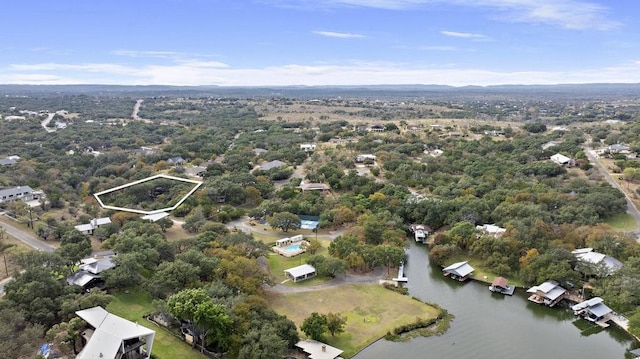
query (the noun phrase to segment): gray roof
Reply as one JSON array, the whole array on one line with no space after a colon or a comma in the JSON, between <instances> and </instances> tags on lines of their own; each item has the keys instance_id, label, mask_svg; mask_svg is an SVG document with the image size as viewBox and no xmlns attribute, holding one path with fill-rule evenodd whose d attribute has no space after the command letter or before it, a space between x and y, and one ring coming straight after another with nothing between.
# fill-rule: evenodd
<instances>
[{"instance_id":1,"label":"gray roof","mask_svg":"<svg viewBox=\"0 0 640 359\"><path fill-rule=\"evenodd\" d=\"M0 159L0 165L12 165L17 163L17 161L16 160L4 158L5 159Z\"/></svg>"},{"instance_id":2,"label":"gray roof","mask_svg":"<svg viewBox=\"0 0 640 359\"><path fill-rule=\"evenodd\" d=\"M443 271L449 273L455 274L459 276L464 277L468 275L474 271L474 268L470 266L467 262L468 261L464 261L462 262L458 262L444 268Z\"/></svg>"},{"instance_id":3,"label":"gray roof","mask_svg":"<svg viewBox=\"0 0 640 359\"><path fill-rule=\"evenodd\" d=\"M277 168L288 165L286 163L279 160L274 160L269 162L268 162L260 166L259 169L262 171L267 171L274 168Z\"/></svg>"},{"instance_id":4,"label":"gray roof","mask_svg":"<svg viewBox=\"0 0 640 359\"><path fill-rule=\"evenodd\" d=\"M145 337L146 345L150 354L155 331L138 324L119 317L108 312L101 307L94 307L88 309L77 311L76 314L96 329L93 334L77 358L81 359L94 358L115 358L122 345L122 340Z\"/></svg>"},{"instance_id":5,"label":"gray roof","mask_svg":"<svg viewBox=\"0 0 640 359\"><path fill-rule=\"evenodd\" d=\"M66 280L69 285L77 285L83 287L89 283L92 280L101 277L98 275L94 274L84 271L78 271L67 277Z\"/></svg>"},{"instance_id":6,"label":"gray roof","mask_svg":"<svg viewBox=\"0 0 640 359\"><path fill-rule=\"evenodd\" d=\"M113 263L112 258L114 257L109 256L84 264L80 265L80 269L94 274L98 274L104 271L116 267L115 263Z\"/></svg>"},{"instance_id":7,"label":"gray roof","mask_svg":"<svg viewBox=\"0 0 640 359\"><path fill-rule=\"evenodd\" d=\"M533 286L526 291L530 293L535 293L539 291L545 293L545 297L551 300L555 300L556 299L566 292L566 290L560 286L558 282L551 280L545 282L538 286Z\"/></svg>"},{"instance_id":8,"label":"gray roof","mask_svg":"<svg viewBox=\"0 0 640 359\"><path fill-rule=\"evenodd\" d=\"M572 306L572 310L577 311L584 309L590 312L597 317L602 317L611 312L612 312L612 309L605 305L601 297L595 297L581 303L575 304L577 305Z\"/></svg>"},{"instance_id":9,"label":"gray roof","mask_svg":"<svg viewBox=\"0 0 640 359\"><path fill-rule=\"evenodd\" d=\"M17 194L28 193L32 193L34 190L29 186L17 186L19 187L14 187L0 190L0 197L9 196L16 196Z\"/></svg>"}]
</instances>

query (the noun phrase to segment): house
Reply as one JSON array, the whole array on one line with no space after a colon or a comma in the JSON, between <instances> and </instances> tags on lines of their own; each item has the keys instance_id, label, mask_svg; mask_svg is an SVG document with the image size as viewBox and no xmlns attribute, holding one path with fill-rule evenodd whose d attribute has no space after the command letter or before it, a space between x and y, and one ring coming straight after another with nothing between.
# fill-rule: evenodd
<instances>
[{"instance_id":1,"label":"house","mask_svg":"<svg viewBox=\"0 0 640 359\"><path fill-rule=\"evenodd\" d=\"M110 224L111 222L110 218L108 217L105 217L101 218L95 218L90 221L90 223L86 224L76 225L74 228L79 231L85 234L93 234L93 231L103 225Z\"/></svg>"},{"instance_id":2,"label":"house","mask_svg":"<svg viewBox=\"0 0 640 359\"><path fill-rule=\"evenodd\" d=\"M372 125L369 129L370 132L375 132L380 133L385 131L386 130L386 126L382 124L375 124L377 125Z\"/></svg>"},{"instance_id":3,"label":"house","mask_svg":"<svg viewBox=\"0 0 640 359\"><path fill-rule=\"evenodd\" d=\"M613 144L609 146L608 149L610 153L619 153L623 154L631 152L630 151L630 147L625 145L619 144Z\"/></svg>"},{"instance_id":4,"label":"house","mask_svg":"<svg viewBox=\"0 0 640 359\"><path fill-rule=\"evenodd\" d=\"M561 142L559 141L549 141L541 146L542 149L545 150L549 149L549 148L557 146L561 144Z\"/></svg>"},{"instance_id":5,"label":"house","mask_svg":"<svg viewBox=\"0 0 640 359\"><path fill-rule=\"evenodd\" d=\"M132 152L136 154L145 155L152 155L157 153L159 151L156 149L151 147L147 147L143 146L141 147L132 151Z\"/></svg>"},{"instance_id":6,"label":"house","mask_svg":"<svg viewBox=\"0 0 640 359\"><path fill-rule=\"evenodd\" d=\"M607 320L605 317L612 312L612 309L605 305L602 298L598 297L595 297L580 303L574 305L570 308L574 311L574 315L582 317L587 320L595 323L604 324Z\"/></svg>"},{"instance_id":7,"label":"house","mask_svg":"<svg viewBox=\"0 0 640 359\"><path fill-rule=\"evenodd\" d=\"M37 200L44 197L44 192L40 191L35 191L29 186L18 186L16 187L8 188L0 190L0 203L9 202L15 200L21 200L25 202Z\"/></svg>"},{"instance_id":8,"label":"house","mask_svg":"<svg viewBox=\"0 0 640 359\"><path fill-rule=\"evenodd\" d=\"M372 154L362 154L356 156L355 161L357 163L373 163L377 160L377 156Z\"/></svg>"},{"instance_id":9,"label":"house","mask_svg":"<svg viewBox=\"0 0 640 359\"><path fill-rule=\"evenodd\" d=\"M323 194L328 193L330 190L330 186L326 184L322 183L313 183L303 182L297 187L300 188L303 192L310 191L322 191Z\"/></svg>"},{"instance_id":10,"label":"house","mask_svg":"<svg viewBox=\"0 0 640 359\"><path fill-rule=\"evenodd\" d=\"M462 262L458 262L444 268L443 271L445 276L448 276L461 282L467 280L470 276L470 275L475 269L469 265L466 260Z\"/></svg>"},{"instance_id":11,"label":"house","mask_svg":"<svg viewBox=\"0 0 640 359\"><path fill-rule=\"evenodd\" d=\"M413 233L415 241L419 243L425 243L430 233L431 235L432 229L428 226L427 226L420 224L413 224L409 226L409 231Z\"/></svg>"},{"instance_id":12,"label":"house","mask_svg":"<svg viewBox=\"0 0 640 359\"><path fill-rule=\"evenodd\" d=\"M544 304L550 307L552 307L562 300L567 290L560 286L558 282L551 280L545 282L538 286L533 286L526 291L533 294L527 299L533 302L540 304Z\"/></svg>"},{"instance_id":13,"label":"house","mask_svg":"<svg viewBox=\"0 0 640 359\"><path fill-rule=\"evenodd\" d=\"M580 262L589 265L593 265L598 266L604 270L606 275L610 275L622 267L623 263L615 258L608 255L596 252L591 248L581 248L572 251L571 253L575 255L578 262L574 269L579 270Z\"/></svg>"},{"instance_id":14,"label":"house","mask_svg":"<svg viewBox=\"0 0 640 359\"><path fill-rule=\"evenodd\" d=\"M146 215L140 218L143 220L147 220L152 222L156 222L160 220L169 216L169 213L165 212L161 212L157 213Z\"/></svg>"},{"instance_id":15,"label":"house","mask_svg":"<svg viewBox=\"0 0 640 359\"><path fill-rule=\"evenodd\" d=\"M300 149L306 152L311 152L316 150L316 144L301 144L300 147Z\"/></svg>"},{"instance_id":16,"label":"house","mask_svg":"<svg viewBox=\"0 0 640 359\"><path fill-rule=\"evenodd\" d=\"M498 237L502 236L502 234L506 232L506 229L498 226L494 224L485 224L483 225L478 225L477 224L476 229L485 233L486 234L497 238Z\"/></svg>"},{"instance_id":17,"label":"house","mask_svg":"<svg viewBox=\"0 0 640 359\"><path fill-rule=\"evenodd\" d=\"M515 286L511 285L508 285L508 280L503 277L499 276L494 278L491 285L489 286L489 290L493 292L499 293L507 295L512 295L515 291Z\"/></svg>"},{"instance_id":18,"label":"house","mask_svg":"<svg viewBox=\"0 0 640 359\"><path fill-rule=\"evenodd\" d=\"M18 162L14 159L6 158L2 158L4 159L0 159L0 165L4 166L9 165L13 165L17 163Z\"/></svg>"},{"instance_id":19,"label":"house","mask_svg":"<svg viewBox=\"0 0 640 359\"><path fill-rule=\"evenodd\" d=\"M312 265L308 264L304 264L299 266L284 270L285 275L294 282L305 280L313 277L317 275L317 271Z\"/></svg>"},{"instance_id":20,"label":"house","mask_svg":"<svg viewBox=\"0 0 640 359\"><path fill-rule=\"evenodd\" d=\"M110 313L98 305L97 307L82 310L75 312L78 316L89 324L93 329L88 328L81 333L82 338L86 343L81 351L76 357L78 359L147 359L151 358L151 354L155 333L155 331Z\"/></svg>"},{"instance_id":21,"label":"house","mask_svg":"<svg viewBox=\"0 0 640 359\"><path fill-rule=\"evenodd\" d=\"M174 157L172 157L168 159L167 160L168 163L175 165L182 165L185 161L182 157L178 156Z\"/></svg>"},{"instance_id":22,"label":"house","mask_svg":"<svg viewBox=\"0 0 640 359\"><path fill-rule=\"evenodd\" d=\"M550 157L550 160L555 163L564 166L568 166L572 164L572 159L568 157L558 153L556 153Z\"/></svg>"},{"instance_id":23,"label":"house","mask_svg":"<svg viewBox=\"0 0 640 359\"><path fill-rule=\"evenodd\" d=\"M274 160L269 162L268 162L260 166L259 165L259 170L262 171L266 171L270 170L274 168L278 168L280 167L287 166L288 165L284 162L278 160Z\"/></svg>"},{"instance_id":24,"label":"house","mask_svg":"<svg viewBox=\"0 0 640 359\"><path fill-rule=\"evenodd\" d=\"M307 340L302 340L294 345L306 354L306 358L313 359L334 359L338 358L344 352L337 348L331 346L327 344L310 339L305 339Z\"/></svg>"},{"instance_id":25,"label":"house","mask_svg":"<svg viewBox=\"0 0 640 359\"><path fill-rule=\"evenodd\" d=\"M106 270L113 268L117 265L111 260L116 257L114 253L100 258L89 257L81 260L81 263L77 271L66 278L67 283L70 285L77 285L85 289L89 289L95 287L100 287L103 283L101 277L101 273Z\"/></svg>"}]
</instances>

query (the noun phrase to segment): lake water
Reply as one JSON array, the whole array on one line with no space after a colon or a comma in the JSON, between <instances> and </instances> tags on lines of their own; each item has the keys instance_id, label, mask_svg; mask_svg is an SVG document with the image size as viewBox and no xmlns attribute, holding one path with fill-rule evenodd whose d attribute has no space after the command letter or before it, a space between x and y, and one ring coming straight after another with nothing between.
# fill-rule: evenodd
<instances>
[{"instance_id":1,"label":"lake water","mask_svg":"<svg viewBox=\"0 0 640 359\"><path fill-rule=\"evenodd\" d=\"M487 359L541 359L573 358L586 359L617 359L630 358L626 351L637 346L634 340L625 332L613 324L609 328L601 329L583 320L578 320L567 306L549 308L527 301L524 290L518 289L513 297L490 292L487 285L471 281L460 283L443 276L440 268L430 265L426 246L412 243L409 252L409 259L404 272L409 279L407 285L411 295L428 302L437 303L455 316L450 328L444 335L425 338L417 338L405 343L398 343L380 340L359 353L355 359L413 359L417 358L440 359L462 358Z\"/></svg>"}]
</instances>

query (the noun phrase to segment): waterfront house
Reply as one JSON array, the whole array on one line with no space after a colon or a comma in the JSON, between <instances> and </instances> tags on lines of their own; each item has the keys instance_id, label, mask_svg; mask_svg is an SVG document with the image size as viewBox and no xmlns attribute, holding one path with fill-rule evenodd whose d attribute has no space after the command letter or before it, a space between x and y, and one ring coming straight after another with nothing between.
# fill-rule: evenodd
<instances>
[{"instance_id":1,"label":"waterfront house","mask_svg":"<svg viewBox=\"0 0 640 359\"><path fill-rule=\"evenodd\" d=\"M598 297L595 297L580 303L574 305L570 308L574 311L574 315L579 316L587 320L598 324L603 326L607 320L606 316L612 312L612 309L605 305L602 298Z\"/></svg>"},{"instance_id":2,"label":"waterfront house","mask_svg":"<svg viewBox=\"0 0 640 359\"><path fill-rule=\"evenodd\" d=\"M305 280L313 277L317 275L316 268L309 264L304 264L299 266L284 270L286 276L294 282Z\"/></svg>"},{"instance_id":3,"label":"waterfront house","mask_svg":"<svg viewBox=\"0 0 640 359\"><path fill-rule=\"evenodd\" d=\"M489 290L493 292L499 293L507 295L512 295L515 291L515 286L511 285L508 285L508 280L503 277L499 276L494 278L491 285L489 286Z\"/></svg>"},{"instance_id":4,"label":"waterfront house","mask_svg":"<svg viewBox=\"0 0 640 359\"><path fill-rule=\"evenodd\" d=\"M106 359L116 358L139 359L147 359L151 358L151 352L155 335L155 331L110 313L98 306L91 308L75 312L79 317L88 323L92 328L85 329L81 334L84 343L86 342L83 348L76 357L78 359L97 359L101 358Z\"/></svg>"},{"instance_id":5,"label":"waterfront house","mask_svg":"<svg viewBox=\"0 0 640 359\"><path fill-rule=\"evenodd\" d=\"M409 226L409 229L414 235L415 242L420 243L426 243L428 236L431 234L432 230L430 227L420 224L413 224Z\"/></svg>"},{"instance_id":6,"label":"waterfront house","mask_svg":"<svg viewBox=\"0 0 640 359\"><path fill-rule=\"evenodd\" d=\"M443 269L444 275L459 281L464 281L468 279L474 270L474 268L469 265L466 260L462 262L458 262L451 265Z\"/></svg>"},{"instance_id":7,"label":"waterfront house","mask_svg":"<svg viewBox=\"0 0 640 359\"><path fill-rule=\"evenodd\" d=\"M560 286L558 282L551 280L545 282L540 285L529 288L527 292L533 294L527 299L533 302L546 305L550 307L554 306L563 299L567 290Z\"/></svg>"},{"instance_id":8,"label":"waterfront house","mask_svg":"<svg viewBox=\"0 0 640 359\"><path fill-rule=\"evenodd\" d=\"M584 273L585 272L590 272L587 274L602 274L603 276L610 275L621 268L623 264L615 258L601 253L596 252L591 248L580 248L570 252L575 255L577 260L577 263L574 269Z\"/></svg>"}]
</instances>

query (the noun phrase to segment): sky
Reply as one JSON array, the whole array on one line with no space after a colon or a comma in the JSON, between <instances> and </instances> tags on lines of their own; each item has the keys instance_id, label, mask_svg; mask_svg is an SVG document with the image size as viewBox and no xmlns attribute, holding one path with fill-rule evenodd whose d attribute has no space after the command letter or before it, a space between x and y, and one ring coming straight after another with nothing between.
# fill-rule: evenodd
<instances>
[{"instance_id":1,"label":"sky","mask_svg":"<svg viewBox=\"0 0 640 359\"><path fill-rule=\"evenodd\" d=\"M640 1L634 0L54 0L11 0L2 3L0 45L0 84L75 84L247 86L429 84L460 86L470 85L596 83L640 83Z\"/></svg>"}]
</instances>

